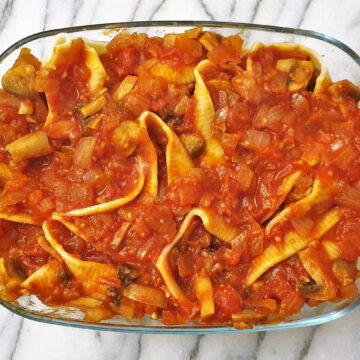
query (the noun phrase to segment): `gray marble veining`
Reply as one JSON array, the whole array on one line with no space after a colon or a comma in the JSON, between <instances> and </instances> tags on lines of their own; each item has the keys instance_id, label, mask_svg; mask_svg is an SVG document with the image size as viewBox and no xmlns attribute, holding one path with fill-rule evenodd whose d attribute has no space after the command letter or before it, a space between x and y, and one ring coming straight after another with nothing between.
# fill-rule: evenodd
<instances>
[{"instance_id":1,"label":"gray marble veining","mask_svg":"<svg viewBox=\"0 0 360 360\"><path fill-rule=\"evenodd\" d=\"M224 359L228 360L243 359L269 360L276 359L304 359L309 360L356 359L360 358L360 309L356 309L343 318L321 326L265 333L220 335L138 335L75 329L38 323L21 318L0 307L0 360L53 360L138 359L146 360L179 359L192 359L201 360ZM210 20L248 22L301 28L315 30L334 37L344 42L356 51L360 53L360 0L289 0L144 0L10 0L0 0L0 51L4 50L14 42L30 34L48 29L82 24L140 20Z\"/></svg>"}]
</instances>

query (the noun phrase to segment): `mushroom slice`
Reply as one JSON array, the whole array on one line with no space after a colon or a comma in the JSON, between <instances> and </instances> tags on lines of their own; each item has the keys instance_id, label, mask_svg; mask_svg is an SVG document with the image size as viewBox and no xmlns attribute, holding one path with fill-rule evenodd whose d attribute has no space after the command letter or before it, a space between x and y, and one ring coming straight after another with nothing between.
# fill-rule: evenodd
<instances>
[{"instance_id":1,"label":"mushroom slice","mask_svg":"<svg viewBox=\"0 0 360 360\"><path fill-rule=\"evenodd\" d=\"M276 66L277 70L287 73L289 77L288 84L288 88L290 92L295 92L306 89L306 88L310 81L313 74L314 68L312 61L300 60L289 58L291 59L281 59L277 61Z\"/></svg>"}]
</instances>

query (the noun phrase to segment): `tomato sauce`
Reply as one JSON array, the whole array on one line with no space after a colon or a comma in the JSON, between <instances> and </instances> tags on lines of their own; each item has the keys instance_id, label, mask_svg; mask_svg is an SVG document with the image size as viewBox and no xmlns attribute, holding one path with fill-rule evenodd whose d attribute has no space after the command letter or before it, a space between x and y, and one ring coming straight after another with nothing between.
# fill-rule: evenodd
<instances>
[{"instance_id":1,"label":"tomato sauce","mask_svg":"<svg viewBox=\"0 0 360 360\"><path fill-rule=\"evenodd\" d=\"M84 116L81 109L94 99L88 85L90 74L83 54L84 40L74 40L66 56L59 59L54 70L35 65L35 90L31 96L4 84L0 94L0 162L11 168L16 175L8 178L0 172L2 210L9 214L25 213L35 220L33 226L1 219L0 254L16 278L25 279L54 258L37 240L44 235L40 225L52 215L108 202L125 196L133 190L139 175L136 154L144 136L140 131L138 142L125 145L114 132L123 122L135 122L145 110L155 112L184 143L194 141L195 152L186 146L195 166L186 177L179 177L168 183L166 156L167 137L155 127L149 126L149 135L155 146L158 160L158 195L152 203L131 202L109 212L65 219L81 229L86 239L77 236L60 223L54 224L54 235L65 250L83 260L112 265L126 264L127 273L115 279L103 278L100 283L109 289L101 303L111 314L118 313L131 318L148 314L169 324L181 324L191 320L211 324L234 324L232 314L248 314L245 323L281 321L312 301L308 294L319 290L319 286L307 271L296 253L268 269L250 286L245 280L255 259L271 245L282 247L282 240L290 231L305 236L306 226L313 227L325 212L335 206L342 209L342 219L323 237L311 244L326 260L320 260L338 286L338 300L356 279L358 271L352 271L343 279L333 274L335 261L345 268L353 268L360 251L358 236L360 226L360 114L353 85L346 81L327 84L319 91L313 90L319 68L309 77L306 68L312 57L298 49L281 49L268 45L246 55L242 51L242 40L238 36L222 37L209 33L207 42L201 41L203 34L201 30L179 35L171 34L161 38L123 32L114 38L99 57L106 73L104 104L95 114ZM169 264L176 281L187 296L189 302L181 302L169 295L163 308L122 296L123 289L136 283L167 291L163 279L156 268L156 263L165 246L171 243L187 213L197 207L210 209L239 230L240 235L229 243L214 236L197 219L169 254ZM223 150L225 162L208 165L201 156L203 140L195 124L194 80L184 83L153 74L152 63L159 62L176 71L195 66L204 59L210 59L213 65L201 72L216 112L211 131ZM52 150L50 154L14 162L4 146L39 129L46 132ZM62 271L54 291L39 290L36 294L47 304L62 304L83 296L82 286L62 263ZM212 283L215 313L207 319L199 319L199 306L192 278L204 270ZM334 188L327 200L305 210L293 205L310 194L315 178ZM290 221L280 222L267 233L266 228L273 218L289 205L303 222ZM118 102L115 98L116 89L128 75L138 77L135 87ZM324 238L339 247L338 259L332 258L320 247ZM285 194L283 181L296 172L302 173ZM22 54L19 61L34 67L35 61L31 54ZM31 104L32 111L21 115L20 106L26 101ZM291 68L288 73L278 64L291 58ZM50 111L54 113L50 125L44 122Z\"/></svg>"}]
</instances>

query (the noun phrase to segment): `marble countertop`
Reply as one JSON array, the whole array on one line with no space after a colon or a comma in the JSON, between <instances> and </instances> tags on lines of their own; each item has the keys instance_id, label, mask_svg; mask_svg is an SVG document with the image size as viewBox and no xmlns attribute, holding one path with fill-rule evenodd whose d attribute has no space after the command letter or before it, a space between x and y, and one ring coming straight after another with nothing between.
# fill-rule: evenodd
<instances>
[{"instance_id":1,"label":"marble countertop","mask_svg":"<svg viewBox=\"0 0 360 360\"><path fill-rule=\"evenodd\" d=\"M159 360L166 359L224 359L228 360L243 359L305 359L309 360L358 359L360 355L360 307L341 319L319 326L283 331L276 331L264 333L220 335L139 335L76 329L39 323L22 318L0 307L0 360L58 360L133 359ZM280 0L144 0L0 0L0 53L15 41L33 33L49 29L85 24L141 20L212 20L245 22L283 26L315 30L334 37L344 42L359 53L360 49L360 0L294 0L290 1Z\"/></svg>"}]
</instances>

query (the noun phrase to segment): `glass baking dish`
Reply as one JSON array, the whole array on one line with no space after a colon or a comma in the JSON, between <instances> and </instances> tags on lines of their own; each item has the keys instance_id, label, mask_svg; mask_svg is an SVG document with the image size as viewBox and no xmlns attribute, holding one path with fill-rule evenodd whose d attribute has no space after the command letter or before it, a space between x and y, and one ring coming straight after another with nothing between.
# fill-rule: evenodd
<instances>
[{"instance_id":1,"label":"glass baking dish","mask_svg":"<svg viewBox=\"0 0 360 360\"><path fill-rule=\"evenodd\" d=\"M333 81L347 79L360 86L360 56L345 44L335 39L317 32L272 26L241 23L236 23L192 21L145 21L89 25L51 30L32 35L17 42L11 46L0 55L0 78L13 65L22 47L30 48L33 54L41 59L51 47L57 34L62 33L71 33L73 38L80 37L91 40L108 41L122 28L126 28L131 32L145 33L152 36L162 36L167 33L181 32L197 26L202 26L205 31L214 31L226 36L240 33L244 41L244 46L247 47L257 40L264 43L287 42L297 43L312 48L322 56ZM192 334L229 333L251 332L293 328L321 324L338 318L346 314L360 304L360 291L355 297L339 302L327 302L312 308L304 306L301 313L291 316L284 322L278 324L258 325L251 329L244 329L238 330L231 327L215 326L202 326L192 323L183 325L171 326L164 326L160 320L154 320L148 317L142 319L128 320L119 316L96 323L87 323L83 321L83 314L81 310L75 308L53 307L46 306L34 296L22 297L12 303L7 302L0 298L0 304L9 310L23 317L42 322L60 325L91 329L135 333Z\"/></svg>"}]
</instances>

